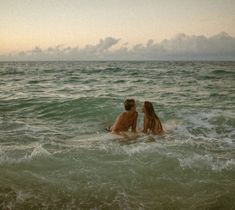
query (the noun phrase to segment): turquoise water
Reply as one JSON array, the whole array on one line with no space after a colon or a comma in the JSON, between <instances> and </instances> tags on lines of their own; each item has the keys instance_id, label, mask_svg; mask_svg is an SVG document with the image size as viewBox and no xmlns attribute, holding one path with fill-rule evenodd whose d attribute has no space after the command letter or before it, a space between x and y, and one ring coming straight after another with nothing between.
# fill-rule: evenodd
<instances>
[{"instance_id":1,"label":"turquoise water","mask_svg":"<svg viewBox=\"0 0 235 210\"><path fill-rule=\"evenodd\" d=\"M0 67L0 209L191 209L235 209L235 128L235 62L14 62L1 62ZM153 102L156 112L162 121L166 134L162 136L149 136L141 135L135 139L124 139L105 132L105 127L112 124L116 117L123 109L123 101L126 97L136 99L139 114L138 127L142 126L143 116L140 110L141 104L145 99Z\"/></svg>"}]
</instances>

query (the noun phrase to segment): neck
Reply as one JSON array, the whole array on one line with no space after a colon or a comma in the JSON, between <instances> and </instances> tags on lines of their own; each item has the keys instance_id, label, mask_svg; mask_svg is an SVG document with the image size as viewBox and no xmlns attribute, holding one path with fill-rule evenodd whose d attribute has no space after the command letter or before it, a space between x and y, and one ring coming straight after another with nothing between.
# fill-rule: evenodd
<instances>
[{"instance_id":1,"label":"neck","mask_svg":"<svg viewBox=\"0 0 235 210\"><path fill-rule=\"evenodd\" d=\"M135 110L131 110L127 111L127 112L131 114L135 112Z\"/></svg>"}]
</instances>

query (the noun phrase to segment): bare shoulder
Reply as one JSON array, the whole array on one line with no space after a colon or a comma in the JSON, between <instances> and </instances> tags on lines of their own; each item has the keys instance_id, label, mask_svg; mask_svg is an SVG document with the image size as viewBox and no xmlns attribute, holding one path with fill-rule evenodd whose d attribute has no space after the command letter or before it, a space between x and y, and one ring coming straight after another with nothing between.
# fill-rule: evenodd
<instances>
[{"instance_id":1,"label":"bare shoulder","mask_svg":"<svg viewBox=\"0 0 235 210\"><path fill-rule=\"evenodd\" d=\"M119 118L124 118L126 116L126 112L123 112L119 114Z\"/></svg>"}]
</instances>

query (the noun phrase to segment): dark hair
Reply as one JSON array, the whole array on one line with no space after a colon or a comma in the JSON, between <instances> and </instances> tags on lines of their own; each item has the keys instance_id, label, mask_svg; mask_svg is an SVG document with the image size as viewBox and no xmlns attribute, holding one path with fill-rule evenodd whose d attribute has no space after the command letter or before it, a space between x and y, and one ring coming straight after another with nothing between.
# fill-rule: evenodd
<instances>
[{"instance_id":1,"label":"dark hair","mask_svg":"<svg viewBox=\"0 0 235 210\"><path fill-rule=\"evenodd\" d=\"M146 113L148 116L150 120L149 124L148 126L150 130L153 130L155 127L156 122L155 119L158 120L159 124L160 122L160 126L162 131L162 126L160 120L156 114L153 107L152 103L148 101L145 101L144 104L144 108L145 106Z\"/></svg>"},{"instance_id":2,"label":"dark hair","mask_svg":"<svg viewBox=\"0 0 235 210\"><path fill-rule=\"evenodd\" d=\"M129 111L132 107L133 106L135 105L135 100L133 99L126 99L124 102L124 106L126 111Z\"/></svg>"}]
</instances>

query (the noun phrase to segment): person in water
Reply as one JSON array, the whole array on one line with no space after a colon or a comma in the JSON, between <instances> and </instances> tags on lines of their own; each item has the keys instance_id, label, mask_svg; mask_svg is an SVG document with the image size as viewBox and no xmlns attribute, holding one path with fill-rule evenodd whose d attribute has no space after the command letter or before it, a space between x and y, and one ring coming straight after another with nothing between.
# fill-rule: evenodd
<instances>
[{"instance_id":1,"label":"person in water","mask_svg":"<svg viewBox=\"0 0 235 210\"><path fill-rule=\"evenodd\" d=\"M112 127L108 128L108 130L114 133L119 133L124 131L128 131L131 127L131 131L133 132L136 132L136 127L137 123L138 113L136 110L136 106L135 101L134 99L126 99L124 102L124 106L126 111L122 112L116 119L114 124Z\"/></svg>"},{"instance_id":2,"label":"person in water","mask_svg":"<svg viewBox=\"0 0 235 210\"><path fill-rule=\"evenodd\" d=\"M142 105L142 111L144 114L144 123L142 132L143 132L147 134L162 134L164 133L162 125L159 118L156 114L153 107L152 103L148 101L145 101Z\"/></svg>"}]
</instances>

